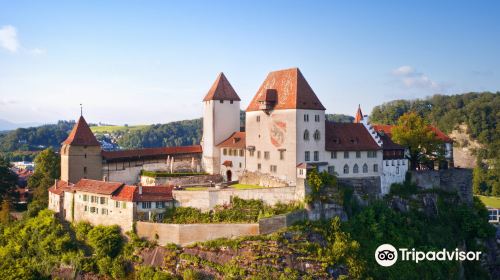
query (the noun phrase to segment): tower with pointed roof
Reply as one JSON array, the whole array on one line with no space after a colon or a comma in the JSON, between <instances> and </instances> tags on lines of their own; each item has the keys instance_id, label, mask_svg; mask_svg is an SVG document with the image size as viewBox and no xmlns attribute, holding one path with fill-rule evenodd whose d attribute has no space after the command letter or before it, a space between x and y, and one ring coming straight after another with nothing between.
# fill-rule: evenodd
<instances>
[{"instance_id":1,"label":"tower with pointed roof","mask_svg":"<svg viewBox=\"0 0 500 280\"><path fill-rule=\"evenodd\" d=\"M203 132L202 143L203 153L202 164L205 171L210 174L219 174L221 166L220 157L220 149L216 146L234 133L240 131L240 99L236 92L231 85L223 73L221 72L217 77L215 81L203 100Z\"/></svg>"},{"instance_id":2,"label":"tower with pointed roof","mask_svg":"<svg viewBox=\"0 0 500 280\"><path fill-rule=\"evenodd\" d=\"M72 183L76 183L83 178L98 180L102 180L102 164L101 147L82 115L73 128L68 137L62 144L61 153L61 180Z\"/></svg>"},{"instance_id":3,"label":"tower with pointed roof","mask_svg":"<svg viewBox=\"0 0 500 280\"><path fill-rule=\"evenodd\" d=\"M325 142L325 108L298 68L292 68L270 72L246 109L246 142L247 148L246 169L250 171L270 174L288 182L292 185L296 184L297 174L297 165L301 163L320 163L325 162L324 156Z\"/></svg>"},{"instance_id":4,"label":"tower with pointed roof","mask_svg":"<svg viewBox=\"0 0 500 280\"><path fill-rule=\"evenodd\" d=\"M361 109L360 105L359 103L358 108L355 118L354 122L357 123L361 123L364 119Z\"/></svg>"}]
</instances>

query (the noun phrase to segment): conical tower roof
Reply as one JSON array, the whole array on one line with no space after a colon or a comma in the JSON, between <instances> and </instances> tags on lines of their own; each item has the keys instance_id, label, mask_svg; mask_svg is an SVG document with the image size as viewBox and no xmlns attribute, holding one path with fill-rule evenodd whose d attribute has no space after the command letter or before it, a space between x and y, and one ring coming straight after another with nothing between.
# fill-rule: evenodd
<instances>
[{"instance_id":1,"label":"conical tower roof","mask_svg":"<svg viewBox=\"0 0 500 280\"><path fill-rule=\"evenodd\" d=\"M356 123L360 123L363 119L363 115L361 110L360 105L358 105L358 109L356 114L354 122Z\"/></svg>"},{"instance_id":2,"label":"conical tower roof","mask_svg":"<svg viewBox=\"0 0 500 280\"><path fill-rule=\"evenodd\" d=\"M77 146L100 146L100 144L90 129L88 125L82 115L78 121L73 128L68 137L62 144Z\"/></svg>"},{"instance_id":3,"label":"conical tower roof","mask_svg":"<svg viewBox=\"0 0 500 280\"><path fill-rule=\"evenodd\" d=\"M203 100L203 101L218 100L225 100L240 101L240 99L236 92L231 85L223 73L221 71L217 77L217 78L207 94Z\"/></svg>"}]
</instances>

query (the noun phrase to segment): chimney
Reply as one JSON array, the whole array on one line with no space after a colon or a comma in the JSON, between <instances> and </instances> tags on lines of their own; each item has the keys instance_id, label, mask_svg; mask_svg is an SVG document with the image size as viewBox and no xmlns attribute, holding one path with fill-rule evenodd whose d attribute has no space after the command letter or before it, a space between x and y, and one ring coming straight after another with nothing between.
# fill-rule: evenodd
<instances>
[{"instance_id":1,"label":"chimney","mask_svg":"<svg viewBox=\"0 0 500 280\"><path fill-rule=\"evenodd\" d=\"M57 189L57 184L58 180L56 178L55 180L54 189Z\"/></svg>"},{"instance_id":2,"label":"chimney","mask_svg":"<svg viewBox=\"0 0 500 280\"><path fill-rule=\"evenodd\" d=\"M142 185L140 185L139 188L139 194L142 195Z\"/></svg>"}]
</instances>

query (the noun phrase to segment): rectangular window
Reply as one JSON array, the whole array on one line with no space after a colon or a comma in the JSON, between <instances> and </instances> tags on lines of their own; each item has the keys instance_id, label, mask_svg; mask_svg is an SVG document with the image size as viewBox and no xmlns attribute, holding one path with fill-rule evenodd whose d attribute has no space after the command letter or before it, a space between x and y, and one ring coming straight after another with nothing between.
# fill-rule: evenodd
<instances>
[{"instance_id":1,"label":"rectangular window","mask_svg":"<svg viewBox=\"0 0 500 280\"><path fill-rule=\"evenodd\" d=\"M264 157L267 161L270 157L270 152L269 151L265 151L264 153Z\"/></svg>"},{"instance_id":2,"label":"rectangular window","mask_svg":"<svg viewBox=\"0 0 500 280\"><path fill-rule=\"evenodd\" d=\"M165 208L165 202L156 202L156 208L163 209L161 208Z\"/></svg>"},{"instance_id":3,"label":"rectangular window","mask_svg":"<svg viewBox=\"0 0 500 280\"><path fill-rule=\"evenodd\" d=\"M108 215L108 209L104 208L101 209L101 214L104 215Z\"/></svg>"},{"instance_id":4,"label":"rectangular window","mask_svg":"<svg viewBox=\"0 0 500 280\"><path fill-rule=\"evenodd\" d=\"M107 198L105 197L100 197L100 204L107 204Z\"/></svg>"},{"instance_id":5,"label":"rectangular window","mask_svg":"<svg viewBox=\"0 0 500 280\"><path fill-rule=\"evenodd\" d=\"M84 211L87 212L88 210L88 206L86 204L84 207Z\"/></svg>"},{"instance_id":6,"label":"rectangular window","mask_svg":"<svg viewBox=\"0 0 500 280\"><path fill-rule=\"evenodd\" d=\"M305 161L310 161L310 152L309 151L305 151Z\"/></svg>"},{"instance_id":7,"label":"rectangular window","mask_svg":"<svg viewBox=\"0 0 500 280\"><path fill-rule=\"evenodd\" d=\"M244 156L244 150L239 150L239 156L242 157Z\"/></svg>"},{"instance_id":8,"label":"rectangular window","mask_svg":"<svg viewBox=\"0 0 500 280\"><path fill-rule=\"evenodd\" d=\"M96 207L90 207L90 213L95 213L97 209Z\"/></svg>"},{"instance_id":9,"label":"rectangular window","mask_svg":"<svg viewBox=\"0 0 500 280\"><path fill-rule=\"evenodd\" d=\"M260 122L260 116L257 116L256 119L257 122Z\"/></svg>"},{"instance_id":10,"label":"rectangular window","mask_svg":"<svg viewBox=\"0 0 500 280\"><path fill-rule=\"evenodd\" d=\"M335 166L328 166L328 173L333 175L335 172Z\"/></svg>"},{"instance_id":11,"label":"rectangular window","mask_svg":"<svg viewBox=\"0 0 500 280\"><path fill-rule=\"evenodd\" d=\"M227 155L227 150L225 147L223 150L223 155Z\"/></svg>"},{"instance_id":12,"label":"rectangular window","mask_svg":"<svg viewBox=\"0 0 500 280\"><path fill-rule=\"evenodd\" d=\"M229 154L227 155L232 156L232 149L229 149Z\"/></svg>"},{"instance_id":13,"label":"rectangular window","mask_svg":"<svg viewBox=\"0 0 500 280\"><path fill-rule=\"evenodd\" d=\"M373 166L373 170L374 172L378 172L378 164L374 164Z\"/></svg>"},{"instance_id":14,"label":"rectangular window","mask_svg":"<svg viewBox=\"0 0 500 280\"><path fill-rule=\"evenodd\" d=\"M250 150L249 152L251 157L255 156L254 155L255 150L254 152L254 150Z\"/></svg>"},{"instance_id":15,"label":"rectangular window","mask_svg":"<svg viewBox=\"0 0 500 280\"><path fill-rule=\"evenodd\" d=\"M405 165L405 159L402 160L402 165Z\"/></svg>"},{"instance_id":16,"label":"rectangular window","mask_svg":"<svg viewBox=\"0 0 500 280\"><path fill-rule=\"evenodd\" d=\"M83 196L83 201L88 201L88 196L89 195L85 194Z\"/></svg>"},{"instance_id":17,"label":"rectangular window","mask_svg":"<svg viewBox=\"0 0 500 280\"><path fill-rule=\"evenodd\" d=\"M319 151L314 151L314 161L319 161Z\"/></svg>"},{"instance_id":18,"label":"rectangular window","mask_svg":"<svg viewBox=\"0 0 500 280\"><path fill-rule=\"evenodd\" d=\"M233 104L233 100L230 100L230 104Z\"/></svg>"},{"instance_id":19,"label":"rectangular window","mask_svg":"<svg viewBox=\"0 0 500 280\"><path fill-rule=\"evenodd\" d=\"M115 207L118 208L120 207L120 201L115 201Z\"/></svg>"},{"instance_id":20,"label":"rectangular window","mask_svg":"<svg viewBox=\"0 0 500 280\"><path fill-rule=\"evenodd\" d=\"M277 171L277 166L275 165L270 165L270 172L272 173L276 173Z\"/></svg>"},{"instance_id":21,"label":"rectangular window","mask_svg":"<svg viewBox=\"0 0 500 280\"><path fill-rule=\"evenodd\" d=\"M261 157L261 151L257 151L257 158L260 159Z\"/></svg>"},{"instance_id":22,"label":"rectangular window","mask_svg":"<svg viewBox=\"0 0 500 280\"><path fill-rule=\"evenodd\" d=\"M349 153L350 152L346 151L344 153L344 158L349 158Z\"/></svg>"},{"instance_id":23,"label":"rectangular window","mask_svg":"<svg viewBox=\"0 0 500 280\"><path fill-rule=\"evenodd\" d=\"M87 166L83 167L83 172L85 176L87 173L87 167L85 167Z\"/></svg>"},{"instance_id":24,"label":"rectangular window","mask_svg":"<svg viewBox=\"0 0 500 280\"><path fill-rule=\"evenodd\" d=\"M257 168L259 170L261 170L261 165L262 164L258 163Z\"/></svg>"},{"instance_id":25,"label":"rectangular window","mask_svg":"<svg viewBox=\"0 0 500 280\"><path fill-rule=\"evenodd\" d=\"M122 208L125 209L126 209L126 202L122 202Z\"/></svg>"},{"instance_id":26,"label":"rectangular window","mask_svg":"<svg viewBox=\"0 0 500 280\"><path fill-rule=\"evenodd\" d=\"M280 155L280 160L284 160L285 156L285 151L283 150L281 150L279 151Z\"/></svg>"},{"instance_id":27,"label":"rectangular window","mask_svg":"<svg viewBox=\"0 0 500 280\"><path fill-rule=\"evenodd\" d=\"M242 163L240 161L239 165L239 168L242 168Z\"/></svg>"},{"instance_id":28,"label":"rectangular window","mask_svg":"<svg viewBox=\"0 0 500 280\"><path fill-rule=\"evenodd\" d=\"M142 208L145 209L150 209L151 207L151 202L142 202Z\"/></svg>"},{"instance_id":29,"label":"rectangular window","mask_svg":"<svg viewBox=\"0 0 500 280\"><path fill-rule=\"evenodd\" d=\"M356 158L360 158L361 156L361 152L360 151L356 151Z\"/></svg>"},{"instance_id":30,"label":"rectangular window","mask_svg":"<svg viewBox=\"0 0 500 280\"><path fill-rule=\"evenodd\" d=\"M367 153L367 157L370 158L376 158L377 156L377 151L368 151Z\"/></svg>"},{"instance_id":31,"label":"rectangular window","mask_svg":"<svg viewBox=\"0 0 500 280\"><path fill-rule=\"evenodd\" d=\"M389 162L390 161L386 160L386 166L389 166Z\"/></svg>"},{"instance_id":32,"label":"rectangular window","mask_svg":"<svg viewBox=\"0 0 500 280\"><path fill-rule=\"evenodd\" d=\"M331 157L332 159L336 159L337 157L337 152L336 151L332 151L331 153Z\"/></svg>"}]
</instances>

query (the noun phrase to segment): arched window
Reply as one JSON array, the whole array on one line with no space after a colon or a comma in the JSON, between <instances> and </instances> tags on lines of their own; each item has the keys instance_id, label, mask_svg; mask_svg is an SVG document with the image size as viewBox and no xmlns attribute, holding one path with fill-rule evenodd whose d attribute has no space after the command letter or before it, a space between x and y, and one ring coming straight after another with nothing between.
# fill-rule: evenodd
<instances>
[{"instance_id":1,"label":"arched window","mask_svg":"<svg viewBox=\"0 0 500 280\"><path fill-rule=\"evenodd\" d=\"M304 132L304 140L309 140L309 131L306 129Z\"/></svg>"},{"instance_id":2,"label":"arched window","mask_svg":"<svg viewBox=\"0 0 500 280\"><path fill-rule=\"evenodd\" d=\"M358 165L356 163L353 168L353 173L358 173L359 171Z\"/></svg>"},{"instance_id":3,"label":"arched window","mask_svg":"<svg viewBox=\"0 0 500 280\"><path fill-rule=\"evenodd\" d=\"M368 167L366 163L363 165L363 173L368 173Z\"/></svg>"},{"instance_id":4,"label":"arched window","mask_svg":"<svg viewBox=\"0 0 500 280\"><path fill-rule=\"evenodd\" d=\"M315 140L320 140L320 134L319 130L317 130L315 131L313 136Z\"/></svg>"},{"instance_id":5,"label":"arched window","mask_svg":"<svg viewBox=\"0 0 500 280\"><path fill-rule=\"evenodd\" d=\"M349 172L349 167L346 163L343 168L343 172L344 174L348 174Z\"/></svg>"}]
</instances>

